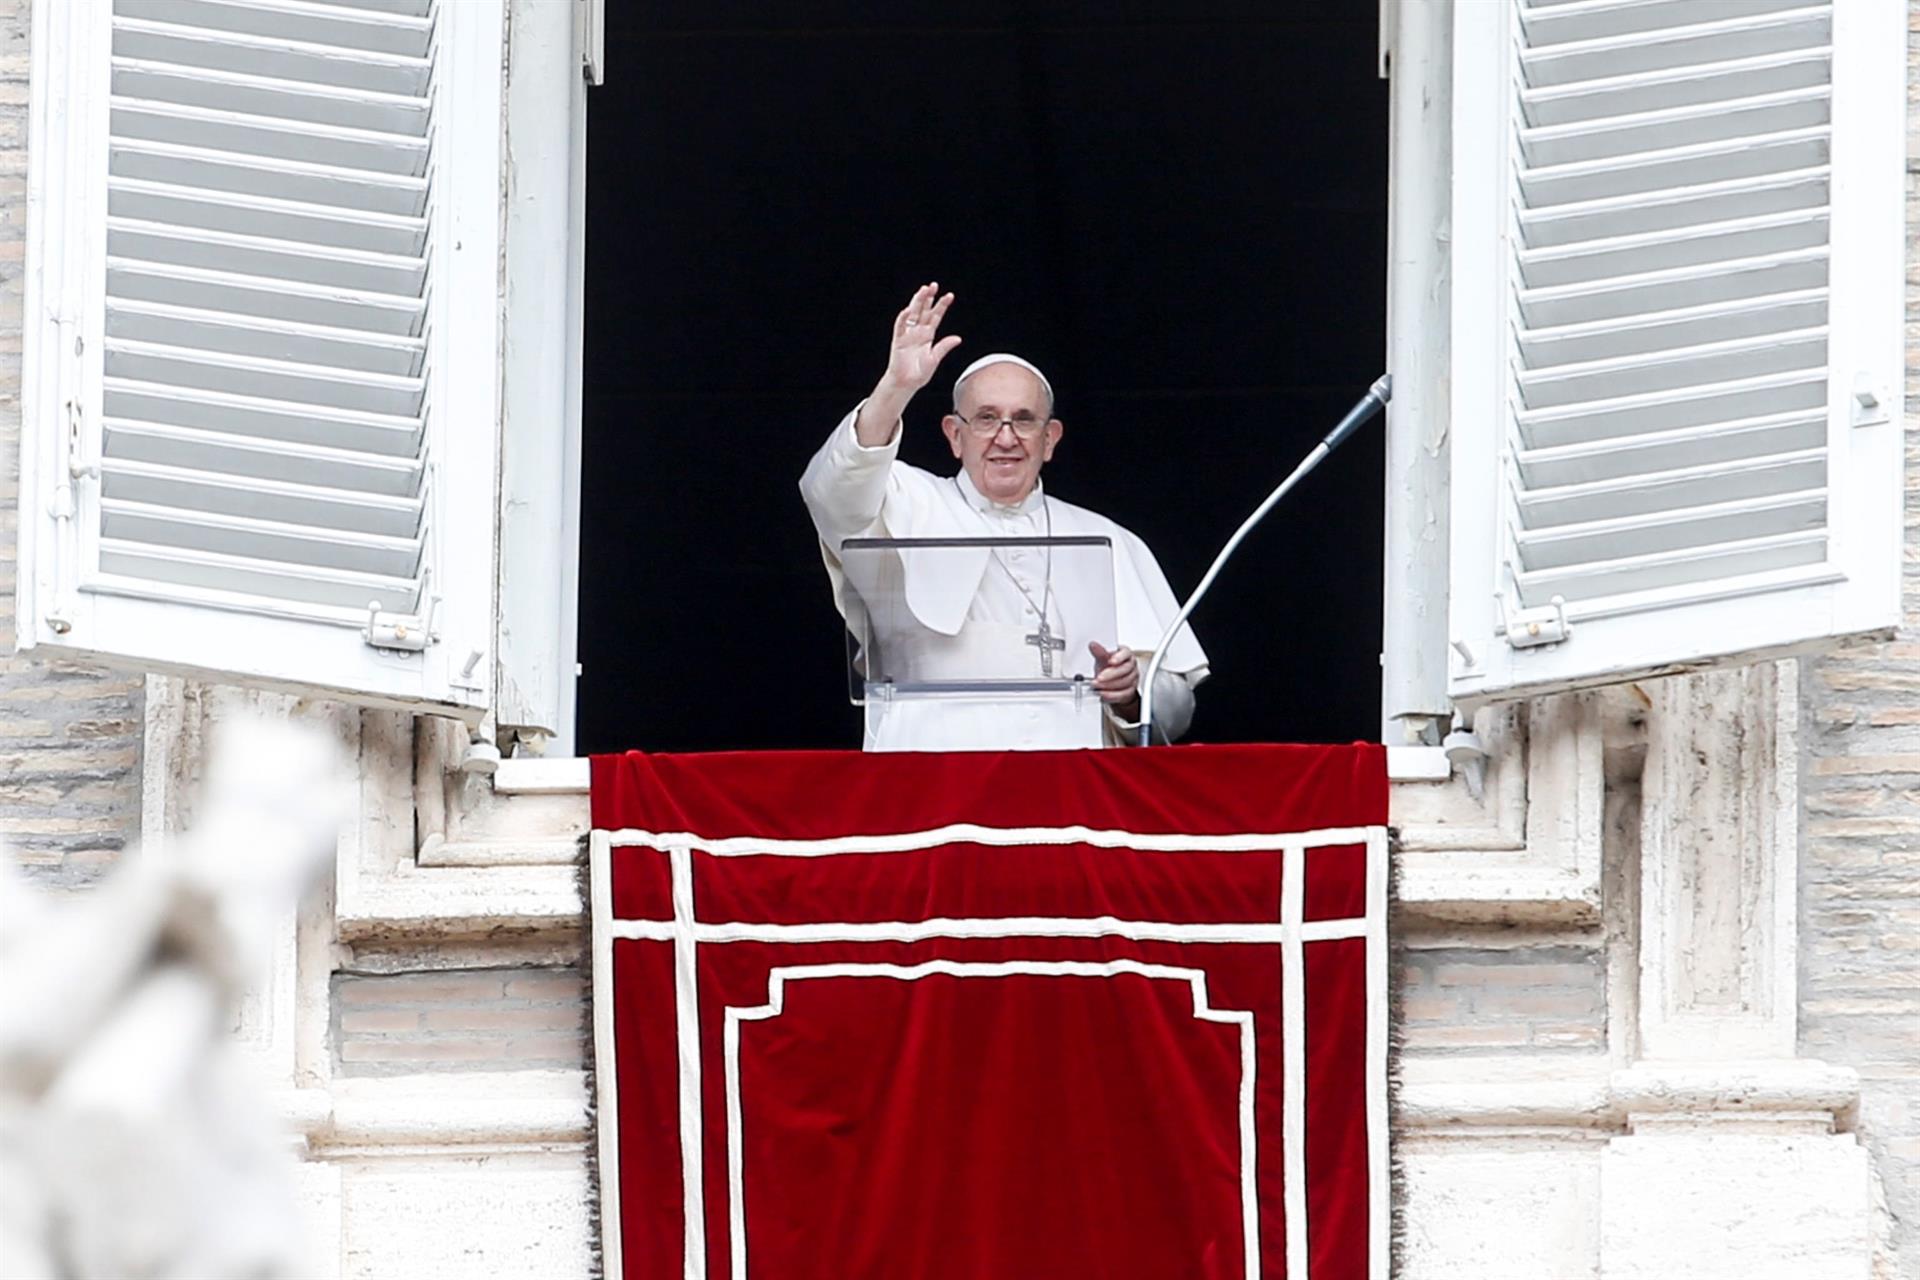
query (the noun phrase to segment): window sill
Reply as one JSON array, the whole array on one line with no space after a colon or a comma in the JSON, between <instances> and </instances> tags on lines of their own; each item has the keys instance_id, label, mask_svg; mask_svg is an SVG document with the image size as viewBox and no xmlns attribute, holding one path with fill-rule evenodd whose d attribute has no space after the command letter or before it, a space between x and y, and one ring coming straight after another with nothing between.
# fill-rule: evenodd
<instances>
[{"instance_id":1,"label":"window sill","mask_svg":"<svg viewBox=\"0 0 1920 1280\"><path fill-rule=\"evenodd\" d=\"M1451 766L1442 747L1435 746L1389 746L1386 750L1389 782L1445 783L1451 779Z\"/></svg>"},{"instance_id":2,"label":"window sill","mask_svg":"<svg viewBox=\"0 0 1920 1280\"><path fill-rule=\"evenodd\" d=\"M497 795L547 795L588 794L590 779L590 765L587 757L564 757L560 758L516 758L502 760L493 777L493 788Z\"/></svg>"},{"instance_id":3,"label":"window sill","mask_svg":"<svg viewBox=\"0 0 1920 1280\"><path fill-rule=\"evenodd\" d=\"M587 794L591 774L586 757L503 759L493 777L494 792L506 795L542 795ZM1389 746L1387 750L1389 780L1395 782L1446 782L1452 774L1443 748L1427 746Z\"/></svg>"},{"instance_id":4,"label":"window sill","mask_svg":"<svg viewBox=\"0 0 1920 1280\"><path fill-rule=\"evenodd\" d=\"M1546 700L1534 708L1484 713L1479 729L1490 751L1482 795L1471 796L1439 747L1388 747L1388 775L1393 785L1392 820L1399 829L1402 866L1398 900L1414 914L1442 920L1472 922L1532 919L1580 923L1598 915L1601 764L1599 721L1589 699L1575 696ZM526 864L573 862L572 828L583 822L590 775L587 758L506 759L493 776L490 803L557 820L559 806L570 812L569 843L548 848L522 818L502 825L495 837L517 832L517 837L422 848L420 869L462 867L472 875L560 871ZM552 912L573 905L555 876ZM1528 793L1541 798L1538 812L1529 812Z\"/></svg>"}]
</instances>

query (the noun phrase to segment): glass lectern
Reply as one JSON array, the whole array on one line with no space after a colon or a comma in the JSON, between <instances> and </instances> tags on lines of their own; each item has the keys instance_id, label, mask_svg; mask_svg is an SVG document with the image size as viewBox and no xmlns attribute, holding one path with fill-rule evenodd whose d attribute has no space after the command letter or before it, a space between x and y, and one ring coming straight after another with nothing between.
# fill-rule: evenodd
<instances>
[{"instance_id":1,"label":"glass lectern","mask_svg":"<svg viewBox=\"0 0 1920 1280\"><path fill-rule=\"evenodd\" d=\"M841 545L851 698L865 709L865 748L872 751L1045 749L1103 746L1102 703L1090 685L1096 667L1091 646L1117 647L1111 540L1105 536L1017 538L849 539Z\"/></svg>"}]
</instances>

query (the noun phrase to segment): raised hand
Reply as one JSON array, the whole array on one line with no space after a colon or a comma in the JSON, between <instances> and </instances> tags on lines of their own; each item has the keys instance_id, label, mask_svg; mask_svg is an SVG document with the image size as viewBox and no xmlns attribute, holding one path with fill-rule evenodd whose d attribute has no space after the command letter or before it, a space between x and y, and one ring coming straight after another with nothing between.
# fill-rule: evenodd
<instances>
[{"instance_id":1,"label":"raised hand","mask_svg":"<svg viewBox=\"0 0 1920 1280\"><path fill-rule=\"evenodd\" d=\"M918 288L905 308L895 318L890 345L887 381L910 394L925 387L946 355L961 343L959 336L938 337L939 327L954 298L953 293L939 294L937 281Z\"/></svg>"},{"instance_id":2,"label":"raised hand","mask_svg":"<svg viewBox=\"0 0 1920 1280\"><path fill-rule=\"evenodd\" d=\"M939 326L955 297L951 292L941 295L936 281L917 288L906 307L896 316L891 337L887 370L859 412L855 428L859 441L870 448L891 441L908 401L931 380L940 363L962 340L957 336L938 337Z\"/></svg>"},{"instance_id":3,"label":"raised hand","mask_svg":"<svg viewBox=\"0 0 1920 1280\"><path fill-rule=\"evenodd\" d=\"M1140 674L1137 658L1132 650L1124 646L1109 650L1095 640L1088 646L1097 666L1092 685L1103 700L1124 715L1132 715L1132 708L1137 705Z\"/></svg>"}]
</instances>

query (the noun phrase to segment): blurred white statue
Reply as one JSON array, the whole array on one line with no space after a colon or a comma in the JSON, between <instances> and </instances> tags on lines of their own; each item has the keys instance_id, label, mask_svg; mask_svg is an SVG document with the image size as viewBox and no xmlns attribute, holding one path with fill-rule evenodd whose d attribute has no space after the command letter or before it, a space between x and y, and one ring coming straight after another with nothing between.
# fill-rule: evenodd
<instances>
[{"instance_id":1,"label":"blurred white statue","mask_svg":"<svg viewBox=\"0 0 1920 1280\"><path fill-rule=\"evenodd\" d=\"M329 866L348 797L339 747L317 726L240 717L222 724L192 831L161 848L129 854L94 890L78 893L42 892L0 856L0 1276L15 1280L153 1277L157 1280L292 1276L309 1269L291 1185L291 1150L229 1037L238 998L265 972L270 932Z\"/></svg>"}]
</instances>

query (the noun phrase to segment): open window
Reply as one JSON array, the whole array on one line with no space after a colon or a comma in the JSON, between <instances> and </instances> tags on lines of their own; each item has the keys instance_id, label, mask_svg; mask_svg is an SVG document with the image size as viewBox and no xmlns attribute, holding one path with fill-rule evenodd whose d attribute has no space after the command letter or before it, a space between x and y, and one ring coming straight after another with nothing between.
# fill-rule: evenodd
<instances>
[{"instance_id":1,"label":"open window","mask_svg":"<svg viewBox=\"0 0 1920 1280\"><path fill-rule=\"evenodd\" d=\"M1372 16L1226 1L1130 8L1058 0L985 9L956 24L949 6L668 1L609 7L609 82L593 92L589 137L580 716L582 750L852 747L860 741L860 711L848 704L843 635L797 480L809 457L884 370L887 324L915 285L936 277L958 297L945 329L966 341L908 410L902 458L943 476L957 468L938 426L953 378L970 358L1005 349L1035 360L1057 386L1066 435L1044 478L1047 493L1117 519L1144 538L1177 590L1191 590L1232 531L1380 373L1384 335L1386 104ZM1378 733L1382 436L1370 428L1301 486L1241 549L1193 621L1215 669L1200 695L1191 740L1350 740Z\"/></svg>"},{"instance_id":2,"label":"open window","mask_svg":"<svg viewBox=\"0 0 1920 1280\"><path fill-rule=\"evenodd\" d=\"M35 5L18 620L20 644L476 718L489 707L494 676L493 590L499 377L499 204L504 0L254 3L231 0L119 0Z\"/></svg>"},{"instance_id":3,"label":"open window","mask_svg":"<svg viewBox=\"0 0 1920 1280\"><path fill-rule=\"evenodd\" d=\"M1901 556L1905 22L1903 6L1742 0L1708 6L1625 0L1615 3L1460 4L1454 7L1451 694L1464 705L1794 651L1898 623Z\"/></svg>"},{"instance_id":4,"label":"open window","mask_svg":"<svg viewBox=\"0 0 1920 1280\"><path fill-rule=\"evenodd\" d=\"M1143 528L1178 583L1192 583L1224 533L1376 369L1378 292L1351 279L1379 236L1377 189L1328 176L1380 171L1386 120L1352 24L1179 19L1188 59L1136 23L933 33L987 82L1026 94L946 94L940 126L978 151L936 154L922 186L878 182L848 159L924 151L926 122L876 113L849 86L912 101L920 73L911 21L877 24L856 42L807 22L781 36L683 4L625 17L627 40L673 39L686 103L719 128L720 152L643 95L667 70L614 87L595 171L620 233L595 239L597 296L654 308L651 332L610 311L598 320L615 379L580 387L581 247L590 222L577 188L586 148L576 18L505 0L42 0L35 13L20 514L19 642L169 670L569 732L572 576L587 561L585 705L618 708L621 739L582 733L587 746L641 746L824 745L835 721L835 624L790 477L871 372L850 345L926 258L920 241L871 234L876 218L970 250L960 262L982 341L1057 354L1078 424L1059 477ZM1894 625L1899 590L1905 32L1898 6L1734 0L1711 8L1654 0L1454 5L1451 246L1449 691L1463 706L1792 650ZM1209 603L1219 669L1199 736L1315 736L1245 691L1285 685L1303 708L1371 696L1378 484L1358 443L1236 562L1238 590ZM819 637L820 666L772 706L754 680L724 680L743 720L714 716L714 683L678 678L692 637L708 672L755 672L771 627ZM768 281L799 284L820 349L763 341ZM844 261L764 194L827 211L860 248L867 288L844 288ZM777 111L743 112L726 76L787 85ZM668 688L691 688L684 732L654 736ZM722 514L725 536L689 551L687 514ZM780 276L754 276L749 251L781 237ZM1279 290L1323 307L1300 321L1268 300ZM571 490L586 458L586 554ZM1227 210L1203 236L1172 214ZM655 167L618 133L626 110ZM1369 491L1336 492L1336 469Z\"/></svg>"}]
</instances>

